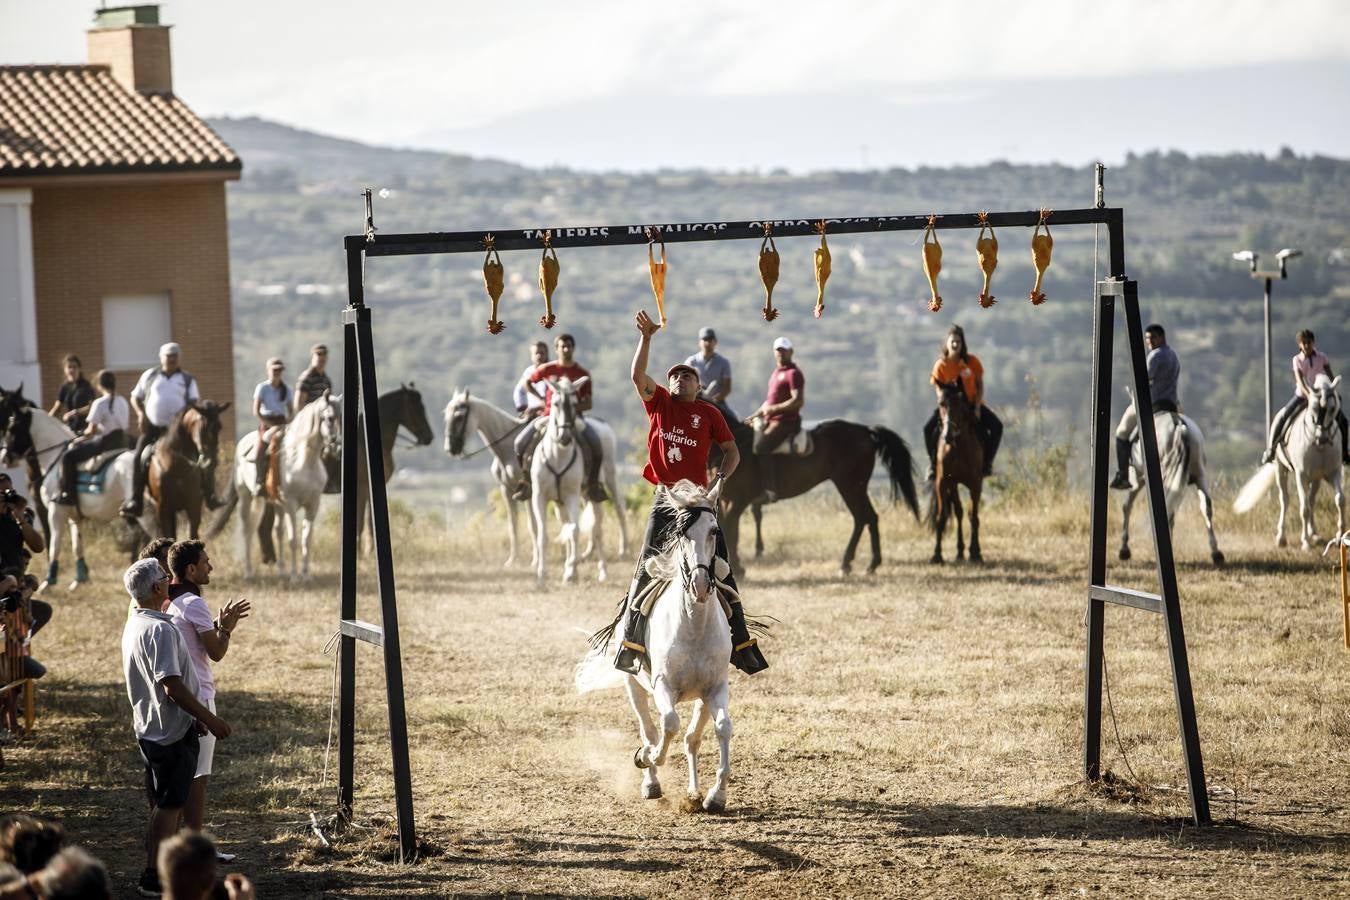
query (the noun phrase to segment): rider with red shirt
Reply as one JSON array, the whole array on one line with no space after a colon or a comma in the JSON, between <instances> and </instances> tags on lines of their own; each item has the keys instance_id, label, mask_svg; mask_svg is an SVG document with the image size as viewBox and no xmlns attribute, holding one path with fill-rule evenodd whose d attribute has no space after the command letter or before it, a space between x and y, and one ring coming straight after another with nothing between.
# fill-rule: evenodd
<instances>
[{"instance_id":1,"label":"rider with red shirt","mask_svg":"<svg viewBox=\"0 0 1350 900\"><path fill-rule=\"evenodd\" d=\"M789 338L780 336L772 344L777 366L770 377L764 403L748 417L747 421L763 418L765 423L762 429L756 431L753 446L763 492L758 502L771 503L777 499L777 461L774 456L776 449L800 432L802 423L800 411L804 402L805 376L793 361L794 348Z\"/></svg>"},{"instance_id":2,"label":"rider with red shirt","mask_svg":"<svg viewBox=\"0 0 1350 900\"><path fill-rule=\"evenodd\" d=\"M530 492L530 459L534 449L547 425L553 394L552 388L547 386L549 380L556 380L565 377L575 383L584 377L588 379L577 389L577 413L583 414L592 408L592 385L588 370L576 363L574 358L575 340L571 334L563 333L554 340L559 359L538 365L527 377L523 376L517 387L537 397L541 396L538 386L542 382L545 386L542 413L521 431L514 442L514 446L523 477L512 496L519 500L528 499ZM582 492L593 502L601 502L608 497L599 480L599 471L603 453L598 436L582 414L578 418L585 472Z\"/></svg>"},{"instance_id":3,"label":"rider with red shirt","mask_svg":"<svg viewBox=\"0 0 1350 900\"><path fill-rule=\"evenodd\" d=\"M650 340L659 327L644 311L637 313L636 324L641 336L631 367L631 376L649 418L648 460L642 475L660 492L683 479L706 487L709 452L715 443L724 452L720 478L730 478L740 460L735 440L721 413L713 404L697 399L700 378L694 368L681 362L667 371L668 389L657 384L647 373ZM645 644L647 620L638 608L630 606L630 598L636 600L651 577L646 571L645 562L668 542L679 519L665 504L653 504L634 579L619 611L624 620L623 640L615 661L616 668L635 674L647 664ZM730 625L733 642L731 662L749 675L768 667L753 638L749 636L734 577L725 565L726 576L718 579L731 589L724 594L731 607ZM717 532L716 559L726 561L727 551L721 531Z\"/></svg>"}]
</instances>

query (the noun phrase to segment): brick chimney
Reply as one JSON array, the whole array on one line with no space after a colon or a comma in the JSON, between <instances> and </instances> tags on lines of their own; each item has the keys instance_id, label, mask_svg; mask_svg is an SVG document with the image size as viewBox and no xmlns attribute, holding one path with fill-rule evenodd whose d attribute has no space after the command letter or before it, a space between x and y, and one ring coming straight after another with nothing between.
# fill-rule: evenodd
<instances>
[{"instance_id":1,"label":"brick chimney","mask_svg":"<svg viewBox=\"0 0 1350 900\"><path fill-rule=\"evenodd\" d=\"M95 14L95 26L87 32L88 63L108 65L115 80L131 91L156 94L171 94L172 90L169 26L159 24L159 5L138 5L100 8Z\"/></svg>"}]
</instances>

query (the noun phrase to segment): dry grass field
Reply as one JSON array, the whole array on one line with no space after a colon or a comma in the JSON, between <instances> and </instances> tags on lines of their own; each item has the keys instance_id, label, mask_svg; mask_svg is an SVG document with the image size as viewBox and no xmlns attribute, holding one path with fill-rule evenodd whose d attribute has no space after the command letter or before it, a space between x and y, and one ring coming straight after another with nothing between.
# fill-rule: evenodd
<instances>
[{"instance_id":1,"label":"dry grass field","mask_svg":"<svg viewBox=\"0 0 1350 900\"><path fill-rule=\"evenodd\" d=\"M326 849L307 831L309 815L334 812L336 756L326 757L334 656L323 653L337 620L336 515L324 512L315 582L301 589L269 577L248 585L232 575L231 547L214 547L218 570L207 599L246 594L255 608L218 670L219 708L236 733L219 748L207 823L266 897L545 896L1343 896L1350 892L1350 692L1333 570L1314 554L1273 548L1267 511L1239 521L1223 508L1218 523L1228 566L1211 567L1192 497L1181 513L1177 541L1183 607L1215 826L1199 830L1189 825L1169 672L1159 617L1119 606L1107 608L1108 709L1103 755L1113 786L1089 791L1080 779L1087 510L1083 498L993 503L985 510L985 564L930 567L931 538L894 509L883 516L885 564L875 577L836 575L848 519L834 501L818 496L767 510L767 552L743 582L748 608L779 619L765 645L770 671L732 678L734 780L723 817L681 810L685 760L677 751L662 776L668 799L639 800L635 724L621 692L577 697L570 682L587 631L609 620L630 565L614 562L609 584L537 588L525 570L503 571L501 523L485 515L450 535L436 520L398 516L396 556L421 861L396 865L381 658L364 644L359 659L357 824ZM117 556L105 540L90 558L98 583L77 595L55 594L56 613L36 652L52 672L41 686L38 733L7 746L0 804L54 818L107 862L124 897L141 867L145 807L118 659L126 603ZM1112 566L1113 582L1154 589L1151 541L1138 530L1133 563ZM373 579L366 571L361 617L378 621ZM711 773L716 743L708 739L703 760Z\"/></svg>"}]
</instances>

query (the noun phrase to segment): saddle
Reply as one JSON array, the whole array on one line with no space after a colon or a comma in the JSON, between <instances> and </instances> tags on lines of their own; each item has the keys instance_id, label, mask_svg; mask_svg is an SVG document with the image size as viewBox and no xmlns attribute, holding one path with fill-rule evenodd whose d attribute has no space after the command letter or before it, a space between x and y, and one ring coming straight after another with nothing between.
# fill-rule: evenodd
<instances>
[{"instance_id":1,"label":"saddle","mask_svg":"<svg viewBox=\"0 0 1350 900\"><path fill-rule=\"evenodd\" d=\"M77 493L94 494L103 494L107 470L120 455L126 452L125 448L106 451L79 464L76 469L76 478L75 489Z\"/></svg>"},{"instance_id":2,"label":"saddle","mask_svg":"<svg viewBox=\"0 0 1350 900\"><path fill-rule=\"evenodd\" d=\"M769 455L807 456L812 454L814 449L813 431L818 422L809 422L803 421L802 427L797 433L774 449ZM764 429L763 419L756 419L754 425L756 432L760 432Z\"/></svg>"}]
</instances>

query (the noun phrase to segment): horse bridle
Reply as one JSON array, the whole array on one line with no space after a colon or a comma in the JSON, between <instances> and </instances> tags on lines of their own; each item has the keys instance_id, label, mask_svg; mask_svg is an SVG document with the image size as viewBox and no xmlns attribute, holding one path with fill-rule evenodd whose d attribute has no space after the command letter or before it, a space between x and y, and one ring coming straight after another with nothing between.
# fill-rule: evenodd
<instances>
[{"instance_id":1,"label":"horse bridle","mask_svg":"<svg viewBox=\"0 0 1350 900\"><path fill-rule=\"evenodd\" d=\"M682 589L686 596L693 594L693 580L699 571L705 571L707 575L709 586L714 587L718 581L710 564L696 563L690 567L687 554L682 554L680 567L682 582ZM716 517L715 511L710 507L686 507L686 512L692 513L681 529L681 534L686 535L700 514L707 513ZM714 534L719 533L715 527Z\"/></svg>"},{"instance_id":2,"label":"horse bridle","mask_svg":"<svg viewBox=\"0 0 1350 900\"><path fill-rule=\"evenodd\" d=\"M944 394L943 401L939 406L940 410L944 410L940 417L942 422L942 429L939 439L941 443L952 444L962 434L962 430L954 420L952 412L952 403L961 402L965 399L962 390L959 386L944 385L943 390Z\"/></svg>"},{"instance_id":3,"label":"horse bridle","mask_svg":"<svg viewBox=\"0 0 1350 900\"><path fill-rule=\"evenodd\" d=\"M1314 414L1307 416L1312 428L1312 439L1316 446L1323 447L1331 443L1333 432L1336 426L1336 404L1328 400L1323 400L1321 392L1313 391L1317 396L1318 402L1314 410L1312 397L1309 398L1309 412Z\"/></svg>"},{"instance_id":4,"label":"horse bridle","mask_svg":"<svg viewBox=\"0 0 1350 900\"><path fill-rule=\"evenodd\" d=\"M463 406L456 406L451 413L450 425L447 431L448 443L447 452L458 459L467 460L479 454L490 450L518 434L529 422L525 421L519 422L500 437L476 450L465 454L464 449L467 438L467 423L470 411L467 397ZM460 450L455 450L453 446L457 442Z\"/></svg>"}]
</instances>

